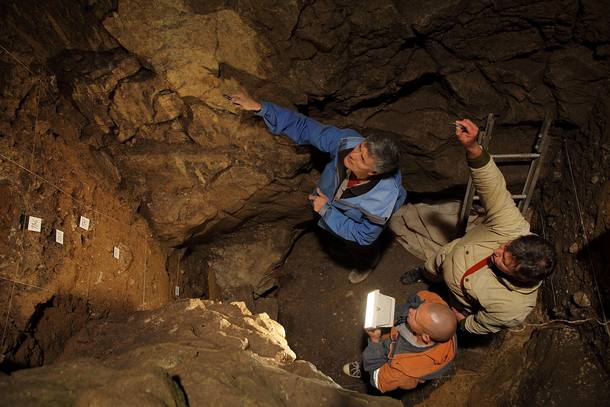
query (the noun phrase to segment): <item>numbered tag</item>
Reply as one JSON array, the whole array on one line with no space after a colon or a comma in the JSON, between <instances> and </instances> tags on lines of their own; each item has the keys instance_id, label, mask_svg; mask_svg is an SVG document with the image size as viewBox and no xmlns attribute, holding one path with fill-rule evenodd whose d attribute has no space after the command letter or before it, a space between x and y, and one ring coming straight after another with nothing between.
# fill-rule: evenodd
<instances>
[{"instance_id":1,"label":"numbered tag","mask_svg":"<svg viewBox=\"0 0 610 407\"><path fill-rule=\"evenodd\" d=\"M180 294L180 288L179 286L175 286L175 295L177 298Z\"/></svg>"},{"instance_id":2,"label":"numbered tag","mask_svg":"<svg viewBox=\"0 0 610 407\"><path fill-rule=\"evenodd\" d=\"M55 232L55 239L56 243L63 245L64 243L64 232L58 229L56 229Z\"/></svg>"},{"instance_id":3,"label":"numbered tag","mask_svg":"<svg viewBox=\"0 0 610 407\"><path fill-rule=\"evenodd\" d=\"M113 256L115 259L119 259L120 257L120 251L119 247L116 247L116 245L113 249Z\"/></svg>"},{"instance_id":4,"label":"numbered tag","mask_svg":"<svg viewBox=\"0 0 610 407\"><path fill-rule=\"evenodd\" d=\"M79 222L79 227L85 230L89 230L90 224L90 219L83 216L81 216Z\"/></svg>"},{"instance_id":5,"label":"numbered tag","mask_svg":"<svg viewBox=\"0 0 610 407\"><path fill-rule=\"evenodd\" d=\"M28 223L28 230L31 231L40 233L41 231L42 219L37 217L29 216Z\"/></svg>"}]
</instances>

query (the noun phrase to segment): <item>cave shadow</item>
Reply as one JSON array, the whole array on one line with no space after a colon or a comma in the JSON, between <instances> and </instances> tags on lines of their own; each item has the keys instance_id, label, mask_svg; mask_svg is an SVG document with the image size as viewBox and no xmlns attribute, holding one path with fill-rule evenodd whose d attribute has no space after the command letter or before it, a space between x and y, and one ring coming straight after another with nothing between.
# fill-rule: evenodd
<instances>
[{"instance_id":1,"label":"cave shadow","mask_svg":"<svg viewBox=\"0 0 610 407\"><path fill-rule=\"evenodd\" d=\"M334 264L347 269L353 269L364 270L368 268L374 269L379 263L384 253L389 247L394 239L392 232L387 228L384 229L378 239L370 246L360 246L356 244L342 239L329 232L318 227L315 227L314 232L322 251L326 253ZM314 219L313 224L317 225L317 219ZM372 260L362 260L366 257Z\"/></svg>"},{"instance_id":2,"label":"cave shadow","mask_svg":"<svg viewBox=\"0 0 610 407\"><path fill-rule=\"evenodd\" d=\"M181 392L184 398L185 403L187 407L190 406L188 395L181 381L181 379L179 375L172 375L171 378L177 387Z\"/></svg>"},{"instance_id":3,"label":"cave shadow","mask_svg":"<svg viewBox=\"0 0 610 407\"><path fill-rule=\"evenodd\" d=\"M599 316L604 313L608 316L610 312L610 229L606 231L591 241L577 252L576 258L586 266L584 268L589 271L590 278L593 279L592 283L596 282L598 287L592 287L593 294L595 289L599 289L599 294L602 302L598 306L597 312Z\"/></svg>"},{"instance_id":4,"label":"cave shadow","mask_svg":"<svg viewBox=\"0 0 610 407\"><path fill-rule=\"evenodd\" d=\"M112 322L126 321L130 313L136 311L136 307L132 306L128 302L113 303L109 306L103 307L109 303L95 305L90 301L80 296L69 294L55 294L45 301L38 303L23 328L19 329L19 323L11 319L6 323L11 325L7 332L17 330L16 334L6 336L6 350L0 363L0 372L9 375L20 370L44 366L54 363L65 351L70 340L78 334L91 321L104 319Z\"/></svg>"}]
</instances>

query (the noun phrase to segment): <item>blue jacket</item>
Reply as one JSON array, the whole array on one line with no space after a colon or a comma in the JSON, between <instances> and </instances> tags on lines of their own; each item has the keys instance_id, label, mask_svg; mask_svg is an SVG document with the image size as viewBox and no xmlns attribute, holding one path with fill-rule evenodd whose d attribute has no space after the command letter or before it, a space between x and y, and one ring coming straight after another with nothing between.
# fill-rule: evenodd
<instances>
[{"instance_id":1,"label":"blue jacket","mask_svg":"<svg viewBox=\"0 0 610 407\"><path fill-rule=\"evenodd\" d=\"M337 200L333 199L340 184L339 173L339 151L351 150L364 141L364 137L352 129L345 129L324 125L303 115L265 101L257 114L263 118L269 130L274 134L285 134L297 144L309 144L324 152L329 153L331 158L322 173L318 185L323 194L332 199L320 212L319 226L346 240L362 245L370 245L378 238L390 216L403 204L406 198L406 192L403 187L399 169L379 181L370 191L358 196Z\"/></svg>"}]
</instances>

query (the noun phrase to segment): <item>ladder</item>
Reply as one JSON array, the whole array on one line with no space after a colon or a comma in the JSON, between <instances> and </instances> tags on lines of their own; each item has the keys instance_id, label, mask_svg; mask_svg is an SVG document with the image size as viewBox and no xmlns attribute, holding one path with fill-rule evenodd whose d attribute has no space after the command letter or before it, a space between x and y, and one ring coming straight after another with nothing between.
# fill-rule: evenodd
<instances>
[{"instance_id":1,"label":"ladder","mask_svg":"<svg viewBox=\"0 0 610 407\"><path fill-rule=\"evenodd\" d=\"M548 133L552 120L546 116L537 135L534 151L530 153L508 154L493 154L491 155L497 165L520 163L529 163L529 168L523 189L521 194L514 194L510 196L517 202L518 207L522 214L525 214L529 207L531 200L540 172L544 157L548 149ZM465 234L469 216L473 202L480 199L475 193L475 189L472 181L472 177L469 177L466 192L461 206L457 228L458 236L462 236ZM487 118L485 129L479 132L478 141L487 151L489 143L491 139L495 122L494 116L491 112Z\"/></svg>"}]
</instances>

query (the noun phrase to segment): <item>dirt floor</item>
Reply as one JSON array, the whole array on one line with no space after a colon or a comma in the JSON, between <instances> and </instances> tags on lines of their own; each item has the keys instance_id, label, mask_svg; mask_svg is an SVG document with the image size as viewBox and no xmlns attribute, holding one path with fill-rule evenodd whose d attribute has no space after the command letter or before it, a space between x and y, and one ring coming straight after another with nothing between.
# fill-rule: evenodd
<instances>
[{"instance_id":1,"label":"dirt floor","mask_svg":"<svg viewBox=\"0 0 610 407\"><path fill-rule=\"evenodd\" d=\"M350 270L334 261L322 248L315 233L308 233L299 240L281 271L280 288L277 295L279 302L279 322L286 328L288 341L298 358L310 361L344 388L371 394L380 393L368 384L368 374L362 379L356 379L346 376L342 371L343 364L361 359L361 353L366 345L366 335L363 330L366 299L367 293L376 289L403 302L410 295L428 287L424 282L407 286L400 283L399 278L401 274L422 262L402 248L396 241L390 241L376 269L364 282L355 285L350 283L347 277ZM398 391L390 395L402 399L407 405L421 403L439 382L425 384L410 392Z\"/></svg>"}]
</instances>

